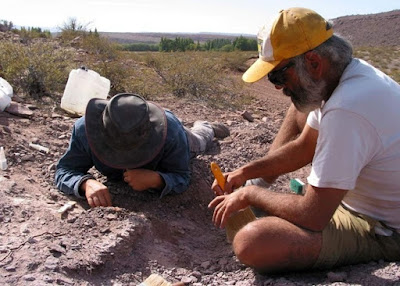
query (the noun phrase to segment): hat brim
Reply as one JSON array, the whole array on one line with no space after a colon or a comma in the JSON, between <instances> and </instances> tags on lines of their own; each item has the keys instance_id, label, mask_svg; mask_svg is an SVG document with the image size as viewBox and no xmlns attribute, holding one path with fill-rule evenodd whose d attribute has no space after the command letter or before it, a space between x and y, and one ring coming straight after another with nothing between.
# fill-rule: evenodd
<instances>
[{"instance_id":1,"label":"hat brim","mask_svg":"<svg viewBox=\"0 0 400 286\"><path fill-rule=\"evenodd\" d=\"M153 160L160 152L164 145L167 133L167 120L164 110L156 104L151 102L147 102L149 107L149 115L151 127L148 138L140 147L134 146L134 147L122 150L116 148L111 144L107 144L105 138L107 135L103 123L103 112L108 102L107 100L99 99L91 99L87 106L85 116L86 133L89 145L93 153L101 162L110 167L118 169L134 169L145 165Z\"/></svg>"},{"instance_id":2,"label":"hat brim","mask_svg":"<svg viewBox=\"0 0 400 286\"><path fill-rule=\"evenodd\" d=\"M265 76L277 66L281 61L274 61L268 62L263 60L259 58L250 67L242 76L242 80L248 83L252 83L257 81L264 77Z\"/></svg>"}]
</instances>

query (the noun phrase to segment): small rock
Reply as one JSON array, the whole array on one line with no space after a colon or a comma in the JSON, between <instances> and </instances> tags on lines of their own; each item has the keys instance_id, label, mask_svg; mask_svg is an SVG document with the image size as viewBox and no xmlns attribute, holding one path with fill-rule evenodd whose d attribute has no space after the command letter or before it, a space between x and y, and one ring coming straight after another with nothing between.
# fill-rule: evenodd
<instances>
[{"instance_id":1,"label":"small rock","mask_svg":"<svg viewBox=\"0 0 400 286\"><path fill-rule=\"evenodd\" d=\"M62 285L72 285L74 284L73 280L69 279L65 277L61 277L63 278L57 278L57 284Z\"/></svg>"},{"instance_id":2,"label":"small rock","mask_svg":"<svg viewBox=\"0 0 400 286\"><path fill-rule=\"evenodd\" d=\"M106 217L106 219L111 220L115 220L117 217L117 215L113 214L108 214Z\"/></svg>"},{"instance_id":3,"label":"small rock","mask_svg":"<svg viewBox=\"0 0 400 286\"><path fill-rule=\"evenodd\" d=\"M15 272L16 271L16 267L12 265L8 266L7 267L6 265L5 270L11 272Z\"/></svg>"},{"instance_id":4,"label":"small rock","mask_svg":"<svg viewBox=\"0 0 400 286\"><path fill-rule=\"evenodd\" d=\"M185 283L186 284L191 284L189 283L197 282L197 278L196 278L192 276L184 276L183 278L182 276L181 282Z\"/></svg>"},{"instance_id":5,"label":"small rock","mask_svg":"<svg viewBox=\"0 0 400 286\"><path fill-rule=\"evenodd\" d=\"M52 244L49 246L50 252L56 252L65 253L65 248L60 245L56 244Z\"/></svg>"},{"instance_id":6,"label":"small rock","mask_svg":"<svg viewBox=\"0 0 400 286\"><path fill-rule=\"evenodd\" d=\"M58 266L59 259L53 256L49 256L46 260L44 265L46 269L51 270L55 270L59 267Z\"/></svg>"},{"instance_id":7,"label":"small rock","mask_svg":"<svg viewBox=\"0 0 400 286\"><path fill-rule=\"evenodd\" d=\"M243 113L241 114L243 118L250 122L253 122L254 120L253 116L247 111L243 111L245 112L241 112Z\"/></svg>"},{"instance_id":8,"label":"small rock","mask_svg":"<svg viewBox=\"0 0 400 286\"><path fill-rule=\"evenodd\" d=\"M56 113L52 113L51 116L51 118L62 118L62 116L61 115Z\"/></svg>"},{"instance_id":9,"label":"small rock","mask_svg":"<svg viewBox=\"0 0 400 286\"><path fill-rule=\"evenodd\" d=\"M201 272L197 271L193 271L190 275L196 277L198 279L200 279L202 276Z\"/></svg>"},{"instance_id":10,"label":"small rock","mask_svg":"<svg viewBox=\"0 0 400 286\"><path fill-rule=\"evenodd\" d=\"M31 237L28 239L28 243L33 244L37 243L37 239L33 237Z\"/></svg>"},{"instance_id":11,"label":"small rock","mask_svg":"<svg viewBox=\"0 0 400 286\"><path fill-rule=\"evenodd\" d=\"M43 281L47 283L51 283L55 280L51 277L46 275L43 277Z\"/></svg>"},{"instance_id":12,"label":"small rock","mask_svg":"<svg viewBox=\"0 0 400 286\"><path fill-rule=\"evenodd\" d=\"M9 127L5 126L3 126L3 128L4 132L9 133L11 133L11 131Z\"/></svg>"},{"instance_id":13,"label":"small rock","mask_svg":"<svg viewBox=\"0 0 400 286\"><path fill-rule=\"evenodd\" d=\"M34 281L36 279L33 275L29 274L25 275L22 277L25 281Z\"/></svg>"},{"instance_id":14,"label":"small rock","mask_svg":"<svg viewBox=\"0 0 400 286\"><path fill-rule=\"evenodd\" d=\"M20 232L24 234L30 233L29 226L26 224L22 224L20 227Z\"/></svg>"}]
</instances>

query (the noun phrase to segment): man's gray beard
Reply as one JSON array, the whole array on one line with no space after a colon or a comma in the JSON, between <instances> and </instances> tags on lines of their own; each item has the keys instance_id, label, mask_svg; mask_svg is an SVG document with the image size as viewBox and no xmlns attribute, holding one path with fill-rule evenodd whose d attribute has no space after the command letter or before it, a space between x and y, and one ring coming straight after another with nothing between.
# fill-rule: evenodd
<instances>
[{"instance_id":1,"label":"man's gray beard","mask_svg":"<svg viewBox=\"0 0 400 286\"><path fill-rule=\"evenodd\" d=\"M327 83L323 80L317 81L319 82L313 80L306 70L300 67L301 68L296 68L299 78L299 85L293 90L289 90L286 88L284 88L283 92L290 97L297 110L304 113L308 113L316 109L321 107L322 103L327 97Z\"/></svg>"}]
</instances>

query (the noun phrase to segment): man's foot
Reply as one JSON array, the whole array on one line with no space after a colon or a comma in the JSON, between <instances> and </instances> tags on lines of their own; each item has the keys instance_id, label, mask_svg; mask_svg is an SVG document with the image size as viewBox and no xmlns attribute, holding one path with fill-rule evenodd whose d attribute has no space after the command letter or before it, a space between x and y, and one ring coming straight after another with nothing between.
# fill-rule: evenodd
<instances>
[{"instance_id":1,"label":"man's foot","mask_svg":"<svg viewBox=\"0 0 400 286\"><path fill-rule=\"evenodd\" d=\"M230 136L230 131L228 128L228 127L221 123L213 122L215 123L210 123L212 127L214 132L214 136L219 139L222 139L227 137Z\"/></svg>"}]
</instances>

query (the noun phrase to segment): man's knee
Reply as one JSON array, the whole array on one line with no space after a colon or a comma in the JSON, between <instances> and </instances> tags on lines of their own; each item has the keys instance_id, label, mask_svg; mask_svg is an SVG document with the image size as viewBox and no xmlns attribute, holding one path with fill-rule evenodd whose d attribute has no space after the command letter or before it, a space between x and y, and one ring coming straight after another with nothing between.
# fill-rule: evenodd
<instances>
[{"instance_id":1,"label":"man's knee","mask_svg":"<svg viewBox=\"0 0 400 286\"><path fill-rule=\"evenodd\" d=\"M254 241L258 235L256 227L254 227L252 223L245 226L236 234L232 243L233 248L234 252L237 257L242 263L247 265L254 266L254 255L255 250L253 249L254 245Z\"/></svg>"},{"instance_id":2,"label":"man's knee","mask_svg":"<svg viewBox=\"0 0 400 286\"><path fill-rule=\"evenodd\" d=\"M320 233L313 233L300 228L280 218L272 216L258 219L250 223L241 229L236 235L233 241L233 249L239 261L262 272L278 272L284 270L297 270L309 268L314 264L318 257L322 239Z\"/></svg>"},{"instance_id":3,"label":"man's knee","mask_svg":"<svg viewBox=\"0 0 400 286\"><path fill-rule=\"evenodd\" d=\"M244 264L259 269L263 268L270 263L268 259L273 256L268 255L271 249L271 239L274 235L269 231L269 224L273 230L273 225L275 222L276 217L264 217L248 224L241 229L236 235L234 239L232 244L234 252L238 259Z\"/></svg>"}]
</instances>

